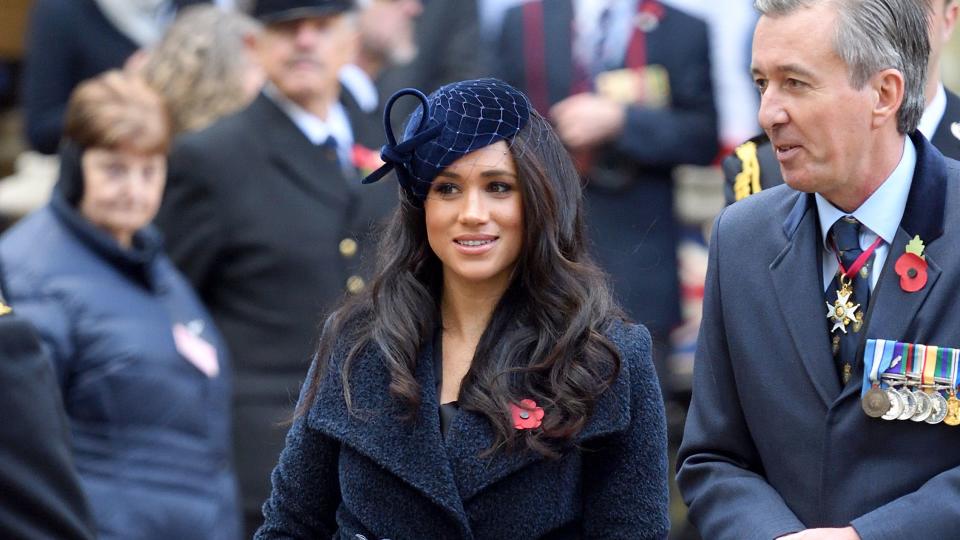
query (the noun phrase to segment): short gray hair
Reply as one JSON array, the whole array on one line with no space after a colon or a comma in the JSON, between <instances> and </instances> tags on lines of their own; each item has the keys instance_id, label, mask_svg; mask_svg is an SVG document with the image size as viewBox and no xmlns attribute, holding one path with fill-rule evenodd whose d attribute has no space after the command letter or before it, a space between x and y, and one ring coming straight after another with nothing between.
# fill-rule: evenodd
<instances>
[{"instance_id":1,"label":"short gray hair","mask_svg":"<svg viewBox=\"0 0 960 540\"><path fill-rule=\"evenodd\" d=\"M849 68L852 87L860 89L865 85L871 76L884 69L895 68L903 75L905 83L905 96L897 115L898 132L906 134L916 130L925 106L924 94L930 48L928 30L931 6L929 0L755 0L754 7L763 15L772 16L787 15L799 9L829 3L837 9L838 19L833 48Z\"/></svg>"}]
</instances>

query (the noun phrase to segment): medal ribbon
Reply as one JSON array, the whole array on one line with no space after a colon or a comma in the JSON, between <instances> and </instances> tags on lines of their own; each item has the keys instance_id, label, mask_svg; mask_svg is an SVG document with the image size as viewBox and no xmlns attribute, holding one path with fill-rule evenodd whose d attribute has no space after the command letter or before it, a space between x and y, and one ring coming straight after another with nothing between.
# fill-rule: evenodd
<instances>
[{"instance_id":1,"label":"medal ribbon","mask_svg":"<svg viewBox=\"0 0 960 540\"><path fill-rule=\"evenodd\" d=\"M940 347L938 352L937 369L936 376L942 380L949 380L950 375L951 375L948 363L951 357L951 349L944 347Z\"/></svg>"},{"instance_id":2,"label":"medal ribbon","mask_svg":"<svg viewBox=\"0 0 960 540\"><path fill-rule=\"evenodd\" d=\"M838 262L841 275L842 275L852 280L860 270L867 262L879 245L884 241L879 235L872 244L858 256L849 269L845 269L835 242L833 242L833 250Z\"/></svg>"},{"instance_id":3,"label":"medal ribbon","mask_svg":"<svg viewBox=\"0 0 960 540\"><path fill-rule=\"evenodd\" d=\"M865 395L873 385L880 385L880 372L885 371L884 360L884 353L888 341L881 339L867 339L864 351L864 372L865 378L862 385L861 397Z\"/></svg>"},{"instance_id":4,"label":"medal ribbon","mask_svg":"<svg viewBox=\"0 0 960 540\"><path fill-rule=\"evenodd\" d=\"M885 343L883 360L885 363L881 366L881 370L886 374L905 375L907 368L907 344L899 342L894 342L886 340L877 340ZM894 360L900 356L899 362L894 365Z\"/></svg>"},{"instance_id":5,"label":"medal ribbon","mask_svg":"<svg viewBox=\"0 0 960 540\"><path fill-rule=\"evenodd\" d=\"M960 349L954 349L950 349L951 355L951 388L955 390L957 387L958 369L958 365L960 365Z\"/></svg>"},{"instance_id":6,"label":"medal ribbon","mask_svg":"<svg viewBox=\"0 0 960 540\"><path fill-rule=\"evenodd\" d=\"M921 387L933 386L937 359L938 347L931 345L926 347L923 362L923 368L921 382Z\"/></svg>"}]
</instances>

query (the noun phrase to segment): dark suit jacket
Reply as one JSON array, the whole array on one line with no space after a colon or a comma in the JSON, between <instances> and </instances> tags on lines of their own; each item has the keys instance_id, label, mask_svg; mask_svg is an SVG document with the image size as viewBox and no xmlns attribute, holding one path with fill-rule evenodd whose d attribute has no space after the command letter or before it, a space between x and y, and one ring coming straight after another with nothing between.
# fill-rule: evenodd
<instances>
[{"instance_id":1,"label":"dark suit jacket","mask_svg":"<svg viewBox=\"0 0 960 540\"><path fill-rule=\"evenodd\" d=\"M680 163L707 164L714 158L718 147L716 116L711 78L707 28L705 22L665 5L664 14L658 26L646 36L646 63L666 67L672 97L668 107L657 109L637 105L629 107L624 132L601 152L592 171L587 172L587 223L594 254L603 268L612 275L616 297L632 318L648 326L656 338L661 339L680 320L676 246L679 235L673 213L673 168ZM553 105L570 95L574 72L571 31L574 14L571 0L542 0L545 64L549 104ZM528 92L528 73L543 66L526 66L523 5L511 9L506 13L498 54L501 78ZM601 185L601 177L614 180Z\"/></svg>"},{"instance_id":2,"label":"dark suit jacket","mask_svg":"<svg viewBox=\"0 0 960 540\"><path fill-rule=\"evenodd\" d=\"M44 538L54 538L68 540L94 538L85 498L75 471L68 441L68 429L61 398L51 362L42 352L38 338L34 330L27 322L13 314L0 315L0 409L3 421L0 431L0 534L3 538L28 540Z\"/></svg>"},{"instance_id":3,"label":"dark suit jacket","mask_svg":"<svg viewBox=\"0 0 960 540\"><path fill-rule=\"evenodd\" d=\"M307 370L320 324L329 310L364 276L365 259L373 256L371 225L388 214L397 202L397 187L391 181L361 188L357 173L344 174L334 152L313 145L280 108L262 94L250 106L202 131L181 137L171 153L167 191L157 222L166 235L169 255L196 288L223 334L234 360L234 453L245 512L255 513L269 493L269 474L283 446L284 430L279 424L290 417L299 385ZM365 143L376 149L381 141ZM370 135L358 129L355 137ZM348 103L348 114L355 108Z\"/></svg>"},{"instance_id":4,"label":"dark suit jacket","mask_svg":"<svg viewBox=\"0 0 960 540\"><path fill-rule=\"evenodd\" d=\"M723 160L722 167L725 179L725 198L728 205L757 191L778 185L783 183L782 173L770 142L765 134L760 134L742 145L732 154ZM960 161L960 97L945 88L946 98L946 107L942 118L931 140L934 146L945 156ZM752 142L755 150L747 149L748 159L746 163L737 155ZM750 181L756 168L757 185ZM755 156L754 160L748 156Z\"/></svg>"},{"instance_id":5,"label":"dark suit jacket","mask_svg":"<svg viewBox=\"0 0 960 540\"><path fill-rule=\"evenodd\" d=\"M338 366L347 347L335 351L313 407L293 424L280 462L273 474L273 494L264 507L266 521L256 538L321 538L462 539L604 538L619 539L665 538L667 533L666 441L663 406L651 361L650 335L640 326L617 324L607 335L622 354L622 370L613 385L598 400L596 410L576 440L584 449L569 449L555 461L530 451L499 451L487 458L479 456L492 444L492 430L486 417L462 409L453 420L444 439L441 435L438 399L431 343L422 348L415 375L422 389L422 399L415 420L404 421L397 417L406 410L386 392L391 377L381 354L369 346L352 365L350 380L354 414L346 409Z\"/></svg>"},{"instance_id":6,"label":"dark suit jacket","mask_svg":"<svg viewBox=\"0 0 960 540\"><path fill-rule=\"evenodd\" d=\"M863 540L911 538L957 538L960 505L960 430L949 426L868 418L861 409L860 398L863 364L859 363L850 382L842 389L830 348L819 257L821 243L814 197L782 186L767 190L726 208L716 220L712 237L703 316L694 374L693 397L679 458L678 484L690 508L689 517L706 539L768 539L809 527L854 525ZM960 346L960 313L956 300L960 277L960 163L945 158L921 136L913 136L918 161L902 221L872 295L857 355L862 357L865 340L881 338L952 347ZM903 291L893 267L914 234L925 242L929 282L915 294Z\"/></svg>"}]
</instances>

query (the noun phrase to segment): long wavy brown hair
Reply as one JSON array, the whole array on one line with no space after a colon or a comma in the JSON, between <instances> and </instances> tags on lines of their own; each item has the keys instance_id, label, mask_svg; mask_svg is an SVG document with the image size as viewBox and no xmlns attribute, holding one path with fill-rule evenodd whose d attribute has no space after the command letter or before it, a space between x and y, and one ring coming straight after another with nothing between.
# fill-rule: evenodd
<instances>
[{"instance_id":1,"label":"long wavy brown hair","mask_svg":"<svg viewBox=\"0 0 960 540\"><path fill-rule=\"evenodd\" d=\"M599 396L619 373L621 360L618 349L603 335L610 324L624 316L610 294L606 276L589 257L585 244L581 180L568 153L544 118L532 111L530 120L509 145L517 168L525 222L523 248L509 287L497 304L477 346L471 366L461 385L458 406L488 417L496 435L488 452L523 446L552 458L583 429ZM414 375L420 349L433 337L438 320L442 277L441 263L428 245L423 207L404 196L381 237L376 273L370 287L348 301L329 318L320 337L315 370L295 414L304 415L312 406L336 343L349 348L340 369L347 406L351 407L349 376L352 361L367 347L378 349L391 375L389 393L404 404L411 418L421 403L421 388ZM510 417L510 404L532 397L546 412L539 430L515 430Z\"/></svg>"}]
</instances>

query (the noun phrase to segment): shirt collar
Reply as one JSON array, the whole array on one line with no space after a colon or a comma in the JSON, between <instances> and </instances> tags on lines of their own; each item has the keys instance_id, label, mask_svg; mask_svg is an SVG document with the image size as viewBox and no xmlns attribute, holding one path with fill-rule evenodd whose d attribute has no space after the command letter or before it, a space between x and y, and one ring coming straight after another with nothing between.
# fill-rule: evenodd
<instances>
[{"instance_id":1,"label":"shirt collar","mask_svg":"<svg viewBox=\"0 0 960 540\"><path fill-rule=\"evenodd\" d=\"M942 83L938 85L936 94L930 104L925 108L918 125L918 130L929 140L931 140L945 113L946 107L946 94Z\"/></svg>"},{"instance_id":2,"label":"shirt collar","mask_svg":"<svg viewBox=\"0 0 960 540\"><path fill-rule=\"evenodd\" d=\"M818 193L814 194L820 219L821 239L825 249L830 250L827 239L830 228L841 217L851 215L870 231L879 236L888 244L892 244L904 212L917 160L916 149L909 137L904 137L904 147L900 162L891 174L865 202L850 215L837 208Z\"/></svg>"},{"instance_id":3,"label":"shirt collar","mask_svg":"<svg viewBox=\"0 0 960 540\"><path fill-rule=\"evenodd\" d=\"M353 144L353 136L348 117L340 101L333 102L329 108L326 120L321 118L301 107L286 97L272 83L268 82L263 89L264 94L286 113L293 122L313 144L323 144L331 134L338 142L338 152L341 156L349 154L349 150Z\"/></svg>"},{"instance_id":4,"label":"shirt collar","mask_svg":"<svg viewBox=\"0 0 960 540\"><path fill-rule=\"evenodd\" d=\"M361 110L367 113L371 113L377 110L379 99L379 93L373 81L367 73L354 64L345 64L339 72L339 79L341 83L354 98Z\"/></svg>"}]
</instances>

